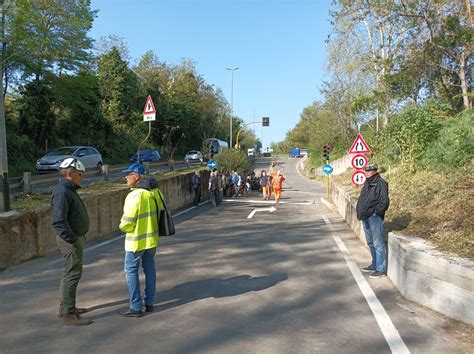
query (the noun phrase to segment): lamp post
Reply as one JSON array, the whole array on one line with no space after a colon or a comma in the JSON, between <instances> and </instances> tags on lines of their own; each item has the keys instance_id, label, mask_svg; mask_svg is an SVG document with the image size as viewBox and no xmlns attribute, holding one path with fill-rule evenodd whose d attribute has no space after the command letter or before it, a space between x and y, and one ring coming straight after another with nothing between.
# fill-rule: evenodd
<instances>
[{"instance_id":1,"label":"lamp post","mask_svg":"<svg viewBox=\"0 0 474 354\"><path fill-rule=\"evenodd\" d=\"M229 142L230 140L229 148L232 149L232 125L233 117L232 119L233 111L233 73L234 71L240 69L237 67L231 67L233 68L228 67L225 69L231 71L231 106L230 125L230 133Z\"/></svg>"}]
</instances>

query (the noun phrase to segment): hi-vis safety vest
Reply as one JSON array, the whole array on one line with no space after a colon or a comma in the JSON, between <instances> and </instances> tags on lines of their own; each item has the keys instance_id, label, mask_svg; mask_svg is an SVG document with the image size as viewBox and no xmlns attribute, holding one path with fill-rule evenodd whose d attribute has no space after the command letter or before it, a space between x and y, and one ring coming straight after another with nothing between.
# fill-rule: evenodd
<instances>
[{"instance_id":1,"label":"hi-vis safety vest","mask_svg":"<svg viewBox=\"0 0 474 354\"><path fill-rule=\"evenodd\" d=\"M127 196L124 205L124 210L119 227L122 231L126 233L125 242L125 251L136 252L156 247L158 243L158 226L157 203L161 209L161 201L156 201L154 193L144 189L137 188L132 190Z\"/></svg>"}]
</instances>

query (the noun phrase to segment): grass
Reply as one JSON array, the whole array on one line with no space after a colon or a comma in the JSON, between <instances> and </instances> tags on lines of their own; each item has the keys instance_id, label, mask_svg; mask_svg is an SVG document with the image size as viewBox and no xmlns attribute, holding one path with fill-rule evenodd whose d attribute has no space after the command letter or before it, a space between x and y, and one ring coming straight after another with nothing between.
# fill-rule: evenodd
<instances>
[{"instance_id":1,"label":"grass","mask_svg":"<svg viewBox=\"0 0 474 354\"><path fill-rule=\"evenodd\" d=\"M381 174L384 179L389 183L389 194L391 203L385 219L385 227L387 231L399 231L406 236L416 236L428 240L442 250L456 255L474 259L474 169L472 164L460 168L448 174L431 171L419 171L414 173L400 167ZM350 178L353 171L349 170L341 175L332 177L334 182L346 186L351 185ZM358 187L351 187L350 192L357 196L361 193Z\"/></svg>"}]
</instances>

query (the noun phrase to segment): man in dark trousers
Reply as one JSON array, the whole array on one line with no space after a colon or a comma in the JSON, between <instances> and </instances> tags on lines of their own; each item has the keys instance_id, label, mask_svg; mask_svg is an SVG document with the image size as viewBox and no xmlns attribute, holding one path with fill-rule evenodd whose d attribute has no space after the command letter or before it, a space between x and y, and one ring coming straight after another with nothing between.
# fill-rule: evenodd
<instances>
[{"instance_id":1,"label":"man in dark trousers","mask_svg":"<svg viewBox=\"0 0 474 354\"><path fill-rule=\"evenodd\" d=\"M64 271L61 280L59 298L60 296L59 317L63 318L65 325L89 325L91 320L79 316L87 311L87 309L76 307L76 293L78 284L82 275L83 261L83 252L85 240L85 235L89 230L90 223L88 214L84 204L77 192L80 187L81 181L85 172L85 167L78 159L72 158L67 158L60 164L60 174L62 177L59 183L55 188L52 194L51 201L52 225L57 234L56 240L60 251L64 259Z\"/></svg>"},{"instance_id":2,"label":"man in dark trousers","mask_svg":"<svg viewBox=\"0 0 474 354\"><path fill-rule=\"evenodd\" d=\"M194 175L192 177L192 185L195 192L194 201L194 205L197 206L199 205L201 196L201 182L200 171L198 170L196 170Z\"/></svg>"},{"instance_id":3,"label":"man in dark trousers","mask_svg":"<svg viewBox=\"0 0 474 354\"><path fill-rule=\"evenodd\" d=\"M378 278L385 275L385 263L386 259L385 252L383 222L385 213L389 206L388 183L378 174L378 166L374 163L370 163L365 167L366 180L359 197L356 208L357 214L357 218L362 221L368 246L370 250L372 258L372 262L369 266L362 268L362 272L371 272L370 278Z\"/></svg>"}]
</instances>

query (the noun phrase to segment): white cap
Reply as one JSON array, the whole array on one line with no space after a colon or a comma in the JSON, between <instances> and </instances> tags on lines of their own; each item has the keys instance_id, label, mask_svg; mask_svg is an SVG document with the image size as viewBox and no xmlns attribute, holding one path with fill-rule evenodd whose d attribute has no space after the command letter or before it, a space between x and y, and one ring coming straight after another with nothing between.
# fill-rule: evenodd
<instances>
[{"instance_id":1,"label":"white cap","mask_svg":"<svg viewBox=\"0 0 474 354\"><path fill-rule=\"evenodd\" d=\"M85 172L86 171L85 167L81 161L75 158L66 158L60 165L60 169L64 169L72 167L73 168L79 171Z\"/></svg>"}]
</instances>

